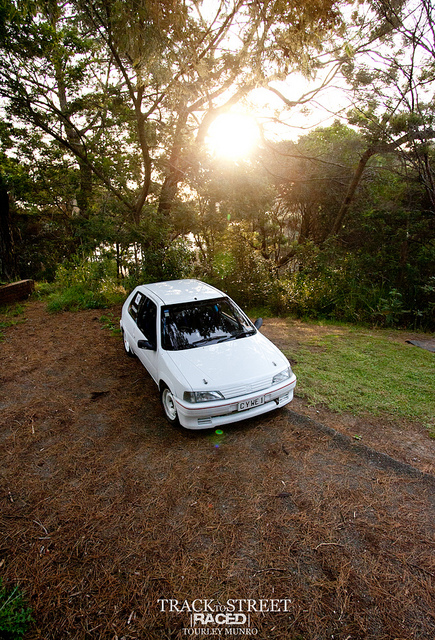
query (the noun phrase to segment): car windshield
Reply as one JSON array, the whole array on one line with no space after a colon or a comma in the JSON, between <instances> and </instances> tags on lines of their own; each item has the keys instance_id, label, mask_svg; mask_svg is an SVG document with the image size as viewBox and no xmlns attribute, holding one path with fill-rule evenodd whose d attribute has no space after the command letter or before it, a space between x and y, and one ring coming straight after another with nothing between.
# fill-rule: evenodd
<instances>
[{"instance_id":1,"label":"car windshield","mask_svg":"<svg viewBox=\"0 0 435 640\"><path fill-rule=\"evenodd\" d=\"M194 348L240 338L255 334L256 330L244 314L227 298L219 298L217 299L165 306L162 309L161 324L163 349L173 351Z\"/></svg>"}]
</instances>

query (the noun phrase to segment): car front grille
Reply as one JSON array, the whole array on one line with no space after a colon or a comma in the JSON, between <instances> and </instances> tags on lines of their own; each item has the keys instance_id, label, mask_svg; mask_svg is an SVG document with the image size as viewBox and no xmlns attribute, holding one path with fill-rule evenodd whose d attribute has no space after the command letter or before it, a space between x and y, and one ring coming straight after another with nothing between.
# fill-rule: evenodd
<instances>
[{"instance_id":1,"label":"car front grille","mask_svg":"<svg viewBox=\"0 0 435 640\"><path fill-rule=\"evenodd\" d=\"M224 395L225 399L229 399L250 394L266 389L271 386L272 382L269 376L267 378L263 378L252 383L249 383L235 387L235 386L228 387L224 387L220 389L221 393Z\"/></svg>"}]
</instances>

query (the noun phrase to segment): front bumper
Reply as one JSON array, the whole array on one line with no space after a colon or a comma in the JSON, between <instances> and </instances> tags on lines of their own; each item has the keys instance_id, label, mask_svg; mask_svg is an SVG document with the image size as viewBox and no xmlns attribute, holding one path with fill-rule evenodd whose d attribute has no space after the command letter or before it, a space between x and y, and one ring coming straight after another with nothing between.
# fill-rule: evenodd
<instances>
[{"instance_id":1,"label":"front bumper","mask_svg":"<svg viewBox=\"0 0 435 640\"><path fill-rule=\"evenodd\" d=\"M293 394L296 383L296 377L294 374L288 381L256 393L220 401L207 402L194 404L176 399L178 417L181 425L186 428L194 430L207 429L233 423L260 415L286 405L293 399ZM239 402L248 402L264 395L264 403L249 409L238 411Z\"/></svg>"}]
</instances>

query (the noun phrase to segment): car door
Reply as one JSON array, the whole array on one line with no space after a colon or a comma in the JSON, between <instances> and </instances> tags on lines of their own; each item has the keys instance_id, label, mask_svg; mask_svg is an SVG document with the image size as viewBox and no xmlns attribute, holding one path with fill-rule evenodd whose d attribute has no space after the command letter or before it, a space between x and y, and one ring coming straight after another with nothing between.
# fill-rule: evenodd
<instances>
[{"instance_id":1,"label":"car door","mask_svg":"<svg viewBox=\"0 0 435 640\"><path fill-rule=\"evenodd\" d=\"M125 333L131 350L137 353L137 320L140 307L145 297L142 293L138 291L134 295L131 300L128 307L128 312L123 319L123 330Z\"/></svg>"},{"instance_id":2,"label":"car door","mask_svg":"<svg viewBox=\"0 0 435 640\"><path fill-rule=\"evenodd\" d=\"M156 382L158 382L158 367L157 322L157 305L149 298L144 295L138 311L136 329L134 338L135 340L135 351L142 363ZM138 347L138 341L145 341L148 346L143 348Z\"/></svg>"}]
</instances>

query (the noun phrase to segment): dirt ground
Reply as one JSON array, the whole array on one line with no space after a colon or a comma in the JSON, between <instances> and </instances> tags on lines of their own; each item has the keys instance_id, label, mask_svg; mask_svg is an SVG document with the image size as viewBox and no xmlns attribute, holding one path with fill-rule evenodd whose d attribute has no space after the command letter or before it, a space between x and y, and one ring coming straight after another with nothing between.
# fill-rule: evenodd
<instances>
[{"instance_id":1,"label":"dirt ground","mask_svg":"<svg viewBox=\"0 0 435 640\"><path fill-rule=\"evenodd\" d=\"M280 411L226 428L222 434L176 430L164 420L155 386L139 362L124 355L122 342L100 324L100 310L49 315L41 301L26 304L25 321L7 329L0 353L0 575L9 584L21 584L35 613L27 640L100 639L148 640L243 636L281 640L394 640L435 639L435 567L434 544L435 500L435 444L421 425L334 414L321 407L308 407L300 397ZM282 348L291 348L291 341L314 327L294 322L290 336L284 319L266 320L262 331Z\"/></svg>"}]
</instances>

